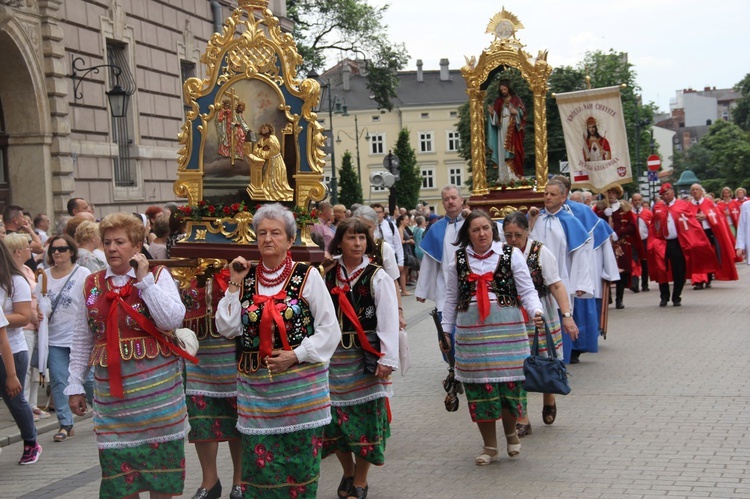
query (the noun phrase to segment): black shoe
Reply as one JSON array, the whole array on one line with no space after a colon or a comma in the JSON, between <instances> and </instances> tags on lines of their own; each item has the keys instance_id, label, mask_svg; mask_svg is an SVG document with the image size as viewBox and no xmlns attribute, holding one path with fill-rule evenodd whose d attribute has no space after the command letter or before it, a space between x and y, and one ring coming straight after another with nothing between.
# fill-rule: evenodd
<instances>
[{"instance_id":1,"label":"black shoe","mask_svg":"<svg viewBox=\"0 0 750 499\"><path fill-rule=\"evenodd\" d=\"M354 476L347 476L343 475L338 488L337 493L340 498L346 498L353 494L353 488Z\"/></svg>"},{"instance_id":2,"label":"black shoe","mask_svg":"<svg viewBox=\"0 0 750 499\"><path fill-rule=\"evenodd\" d=\"M711 288L712 286L711 282L709 282L705 284L705 288Z\"/></svg>"},{"instance_id":3,"label":"black shoe","mask_svg":"<svg viewBox=\"0 0 750 499\"><path fill-rule=\"evenodd\" d=\"M640 289L636 286L632 286L634 287L628 288L634 293L639 293L640 291Z\"/></svg>"},{"instance_id":4,"label":"black shoe","mask_svg":"<svg viewBox=\"0 0 750 499\"><path fill-rule=\"evenodd\" d=\"M677 300L679 301L674 301L673 304L674 307L677 307L681 306L681 300Z\"/></svg>"},{"instance_id":5,"label":"black shoe","mask_svg":"<svg viewBox=\"0 0 750 499\"><path fill-rule=\"evenodd\" d=\"M571 354L570 364L576 364L580 363L580 356L581 352L579 351L572 351Z\"/></svg>"},{"instance_id":6,"label":"black shoe","mask_svg":"<svg viewBox=\"0 0 750 499\"><path fill-rule=\"evenodd\" d=\"M693 284L693 289L696 290L702 290L704 287L704 283L699 283L694 285Z\"/></svg>"},{"instance_id":7,"label":"black shoe","mask_svg":"<svg viewBox=\"0 0 750 499\"><path fill-rule=\"evenodd\" d=\"M202 487L198 489L196 493L191 499L218 499L221 497L222 487L219 479L216 484L209 490Z\"/></svg>"},{"instance_id":8,"label":"black shoe","mask_svg":"<svg viewBox=\"0 0 750 499\"><path fill-rule=\"evenodd\" d=\"M369 485L366 485L364 488L360 487L353 487L352 491L350 492L350 496L356 497L358 499L366 499L368 493Z\"/></svg>"},{"instance_id":9,"label":"black shoe","mask_svg":"<svg viewBox=\"0 0 750 499\"><path fill-rule=\"evenodd\" d=\"M229 498L232 499L243 499L243 495L242 486L238 484L234 484L232 487L231 492Z\"/></svg>"},{"instance_id":10,"label":"black shoe","mask_svg":"<svg viewBox=\"0 0 750 499\"><path fill-rule=\"evenodd\" d=\"M650 291L649 287L643 287L642 286L641 291L645 292L649 292Z\"/></svg>"},{"instance_id":11,"label":"black shoe","mask_svg":"<svg viewBox=\"0 0 750 499\"><path fill-rule=\"evenodd\" d=\"M668 303L668 300L666 300L662 299L659 304L660 307L666 307Z\"/></svg>"},{"instance_id":12,"label":"black shoe","mask_svg":"<svg viewBox=\"0 0 750 499\"><path fill-rule=\"evenodd\" d=\"M623 309L625 308L623 302L621 301L617 301L616 304L616 309Z\"/></svg>"}]
</instances>

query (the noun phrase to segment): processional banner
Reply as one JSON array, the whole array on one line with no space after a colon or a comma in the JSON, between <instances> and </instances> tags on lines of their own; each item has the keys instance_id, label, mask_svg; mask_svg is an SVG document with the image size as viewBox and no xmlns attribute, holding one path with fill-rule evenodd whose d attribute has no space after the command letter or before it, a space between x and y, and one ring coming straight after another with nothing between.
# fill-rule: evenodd
<instances>
[{"instance_id":1,"label":"processional banner","mask_svg":"<svg viewBox=\"0 0 750 499\"><path fill-rule=\"evenodd\" d=\"M572 187L587 188L595 192L603 192L613 185L629 183L632 179L627 137L619 87L607 87L555 95L560 114L570 168L570 178Z\"/></svg>"}]
</instances>

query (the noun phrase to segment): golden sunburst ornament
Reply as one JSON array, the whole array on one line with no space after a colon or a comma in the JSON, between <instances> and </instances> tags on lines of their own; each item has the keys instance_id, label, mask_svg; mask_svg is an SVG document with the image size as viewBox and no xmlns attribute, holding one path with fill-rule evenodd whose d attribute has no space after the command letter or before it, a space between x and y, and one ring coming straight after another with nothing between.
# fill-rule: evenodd
<instances>
[{"instance_id":1,"label":"golden sunburst ornament","mask_svg":"<svg viewBox=\"0 0 750 499\"><path fill-rule=\"evenodd\" d=\"M496 14L491 19L487 27L486 33L493 33L497 39L506 40L510 38L515 38L516 31L524 28L524 27L517 17L512 13L508 11L503 7L502 11Z\"/></svg>"}]
</instances>

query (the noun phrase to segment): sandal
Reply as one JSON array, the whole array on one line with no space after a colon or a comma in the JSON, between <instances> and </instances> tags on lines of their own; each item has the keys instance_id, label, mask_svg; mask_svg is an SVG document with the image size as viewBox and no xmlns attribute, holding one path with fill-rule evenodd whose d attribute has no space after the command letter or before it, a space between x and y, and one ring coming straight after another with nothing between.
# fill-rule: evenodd
<instances>
[{"instance_id":1,"label":"sandal","mask_svg":"<svg viewBox=\"0 0 750 499\"><path fill-rule=\"evenodd\" d=\"M369 485L366 485L364 488L359 486L353 487L349 494L348 498L362 499L366 499L368 493Z\"/></svg>"},{"instance_id":2,"label":"sandal","mask_svg":"<svg viewBox=\"0 0 750 499\"><path fill-rule=\"evenodd\" d=\"M475 464L478 466L485 466L498 459L498 449L495 447L490 447L484 446L482 451L493 451L495 454L489 454L486 452L484 452L475 458Z\"/></svg>"},{"instance_id":3,"label":"sandal","mask_svg":"<svg viewBox=\"0 0 750 499\"><path fill-rule=\"evenodd\" d=\"M517 423L516 428L518 437L521 438L527 435L531 435L532 433L532 428L530 422L525 424L521 423Z\"/></svg>"},{"instance_id":4,"label":"sandal","mask_svg":"<svg viewBox=\"0 0 750 499\"><path fill-rule=\"evenodd\" d=\"M354 476L350 476L348 477L344 475L342 478L338 487L337 493L340 498L345 499L351 494L353 486Z\"/></svg>"},{"instance_id":5,"label":"sandal","mask_svg":"<svg viewBox=\"0 0 750 499\"><path fill-rule=\"evenodd\" d=\"M516 432L512 434L506 435L507 452L510 457L514 457L520 454L521 446L520 441ZM515 440L517 442L511 443L511 439Z\"/></svg>"},{"instance_id":6,"label":"sandal","mask_svg":"<svg viewBox=\"0 0 750 499\"><path fill-rule=\"evenodd\" d=\"M554 402L553 405L544 405L542 414L543 418L543 422L547 425L553 424L556 418L556 405Z\"/></svg>"},{"instance_id":7,"label":"sandal","mask_svg":"<svg viewBox=\"0 0 750 499\"><path fill-rule=\"evenodd\" d=\"M63 442L70 438L74 438L74 432L71 425L65 427L61 427L59 431L53 437L54 442Z\"/></svg>"}]
</instances>

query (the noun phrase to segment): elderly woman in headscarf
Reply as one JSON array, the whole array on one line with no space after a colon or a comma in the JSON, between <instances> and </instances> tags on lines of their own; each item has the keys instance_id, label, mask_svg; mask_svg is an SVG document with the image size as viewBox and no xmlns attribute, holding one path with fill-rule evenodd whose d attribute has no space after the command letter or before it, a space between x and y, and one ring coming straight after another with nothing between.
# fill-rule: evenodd
<instances>
[{"instance_id":1,"label":"elderly woman in headscarf","mask_svg":"<svg viewBox=\"0 0 750 499\"><path fill-rule=\"evenodd\" d=\"M475 210L469 214L459 232L455 243L459 248L450 259L442 324L449 345L451 333L455 327L455 365L456 379L464 383L471 417L478 427L483 439L484 451L474 460L477 466L487 465L499 457L496 432L496 421L501 418L506 439L508 456L513 457L520 453L521 445L516 430L517 418L523 415L523 361L530 353L524 317L517 299L534 319L536 326L543 326L543 310L524 258L519 250L501 242L497 225L485 211Z\"/></svg>"},{"instance_id":2,"label":"elderly woman in headscarf","mask_svg":"<svg viewBox=\"0 0 750 499\"><path fill-rule=\"evenodd\" d=\"M196 362L195 358L183 350L172 332L181 325L186 311L169 270L160 266L149 269L148 259L140 252L146 231L142 221L127 213L113 213L104 218L99 227L107 259L107 268L90 275L86 280L83 293L85 302L73 325L73 339L68 387L64 390L74 414L82 415L87 411L83 385L90 367L94 366L94 424L102 473L100 497L115 498L137 496L140 491L150 491L153 497L167 497L183 494L185 471L184 440L188 427L180 357Z\"/></svg>"},{"instance_id":3,"label":"elderly woman in headscarf","mask_svg":"<svg viewBox=\"0 0 750 499\"><path fill-rule=\"evenodd\" d=\"M318 270L306 264L293 261L289 252L298 233L293 214L279 203L265 204L254 214L253 225L261 258L256 266L240 255L231 262L228 288L217 309L216 324L219 331L228 338L239 338L237 399L238 411L237 429L242 433L242 482L246 497L315 497L318 483L324 428L331 420L327 366L342 336L330 296Z\"/></svg>"}]
</instances>

